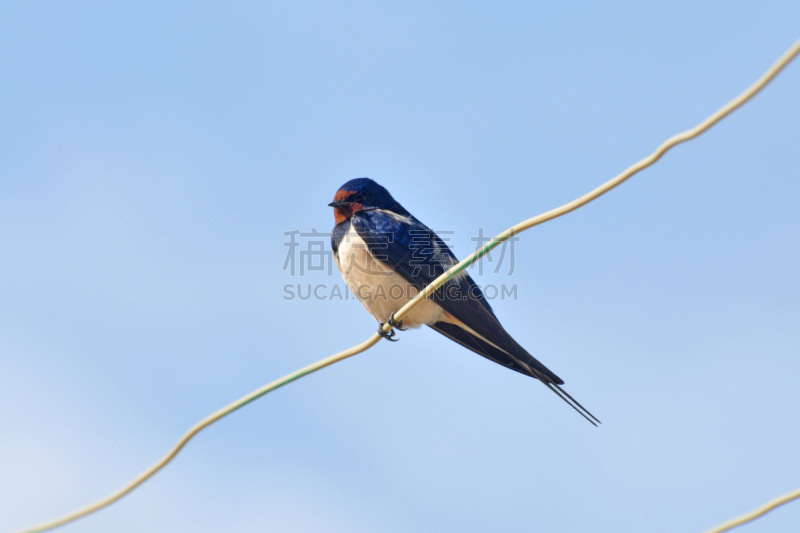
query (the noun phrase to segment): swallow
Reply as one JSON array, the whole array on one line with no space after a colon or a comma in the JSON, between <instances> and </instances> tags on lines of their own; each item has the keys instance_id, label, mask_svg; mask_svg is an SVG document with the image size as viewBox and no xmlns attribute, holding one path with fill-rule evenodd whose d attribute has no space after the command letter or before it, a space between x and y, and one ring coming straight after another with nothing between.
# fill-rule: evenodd
<instances>
[{"instance_id":1,"label":"swallow","mask_svg":"<svg viewBox=\"0 0 800 533\"><path fill-rule=\"evenodd\" d=\"M478 354L505 367L540 381L595 426L601 422L563 389L563 380L530 354L504 329L478 286L465 270L452 278L429 297L418 304L398 323L393 314L438 277L458 262L450 248L435 232L417 219L391 196L388 190L369 178L357 178L347 182L338 190L329 206L334 208L335 225L332 235L332 249L336 263L351 291L379 323L378 331L385 338L394 342L395 330L388 334L381 329L387 322L400 331L425 325Z\"/></svg>"}]
</instances>

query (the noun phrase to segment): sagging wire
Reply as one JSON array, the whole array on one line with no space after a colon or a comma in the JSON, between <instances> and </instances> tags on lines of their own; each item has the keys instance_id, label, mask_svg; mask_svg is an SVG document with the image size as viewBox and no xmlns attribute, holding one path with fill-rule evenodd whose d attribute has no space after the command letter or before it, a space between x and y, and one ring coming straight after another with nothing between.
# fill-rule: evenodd
<instances>
[{"instance_id":1,"label":"sagging wire","mask_svg":"<svg viewBox=\"0 0 800 533\"><path fill-rule=\"evenodd\" d=\"M770 501L758 508L750 512L737 517L725 522L706 531L705 533L722 533L754 520L764 515L780 506L796 499L800 498L800 487L780 496Z\"/></svg>"},{"instance_id":2,"label":"sagging wire","mask_svg":"<svg viewBox=\"0 0 800 533\"><path fill-rule=\"evenodd\" d=\"M587 194L559 207L524 221L504 231L481 248L437 278L393 315L398 323L421 301L427 298L442 285L500 244L511 237L533 227L576 210L618 186L637 173L655 163L668 151L679 144L699 136L749 100L777 76L800 52L800 40L798 40L751 86L695 127L675 135L664 142L651 154ZM21 530L17 533L32 533L46 531L65 524L92 513L122 498L168 464L194 436L213 423L266 394L316 371L365 351L379 342L382 336L376 333L362 343L298 370L267 384L222 408L199 422L186 432L165 456L117 491L91 504L53 520ZM713 529L708 532L721 532L751 520L788 501L800 497L800 489L749 514L722 525L731 524L723 529ZM386 322L382 328L388 334L394 328Z\"/></svg>"}]
</instances>

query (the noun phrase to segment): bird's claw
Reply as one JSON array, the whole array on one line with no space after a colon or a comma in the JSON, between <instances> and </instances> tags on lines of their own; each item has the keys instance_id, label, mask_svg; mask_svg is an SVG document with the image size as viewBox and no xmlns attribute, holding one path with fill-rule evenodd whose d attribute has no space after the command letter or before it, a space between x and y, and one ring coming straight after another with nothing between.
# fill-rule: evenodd
<instances>
[{"instance_id":1,"label":"bird's claw","mask_svg":"<svg viewBox=\"0 0 800 533\"><path fill-rule=\"evenodd\" d=\"M395 342L399 340L394 338L396 333L393 329L388 332L384 331L383 327L385 323L381 322L379 324L378 331L379 335L388 341Z\"/></svg>"},{"instance_id":2,"label":"bird's claw","mask_svg":"<svg viewBox=\"0 0 800 533\"><path fill-rule=\"evenodd\" d=\"M404 331L408 329L403 327L403 322L401 319L399 322L395 320L394 316L394 312L392 312L389 317L386 323L387 323L394 328L388 332L384 331L383 327L385 323L379 323L378 333L385 339L390 341L395 342L400 339L394 339L396 334L396 330Z\"/></svg>"},{"instance_id":3,"label":"bird's claw","mask_svg":"<svg viewBox=\"0 0 800 533\"><path fill-rule=\"evenodd\" d=\"M392 312L389 317L387 321L388 324L397 329L401 331L405 331L409 328L403 326L403 322L401 319L398 323L394 317L394 312Z\"/></svg>"}]
</instances>

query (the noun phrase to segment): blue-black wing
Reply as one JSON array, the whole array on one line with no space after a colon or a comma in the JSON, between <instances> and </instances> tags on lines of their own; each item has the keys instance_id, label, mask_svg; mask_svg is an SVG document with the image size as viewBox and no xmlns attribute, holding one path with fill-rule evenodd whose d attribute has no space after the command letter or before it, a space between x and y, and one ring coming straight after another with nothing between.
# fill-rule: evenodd
<instances>
[{"instance_id":1,"label":"blue-black wing","mask_svg":"<svg viewBox=\"0 0 800 533\"><path fill-rule=\"evenodd\" d=\"M478 336L457 325L445 322L437 322L430 327L475 352L503 366L540 380L584 416L594 417L558 386L564 383L559 377L531 355L508 334L495 315L481 290L470 276L465 272L445 283L430 297L456 319L473 330ZM403 217L380 210L359 211L351 220L352 226L367 245L374 257L388 265L398 274L418 289L422 289L458 262L451 250L434 231L412 217Z\"/></svg>"}]
</instances>

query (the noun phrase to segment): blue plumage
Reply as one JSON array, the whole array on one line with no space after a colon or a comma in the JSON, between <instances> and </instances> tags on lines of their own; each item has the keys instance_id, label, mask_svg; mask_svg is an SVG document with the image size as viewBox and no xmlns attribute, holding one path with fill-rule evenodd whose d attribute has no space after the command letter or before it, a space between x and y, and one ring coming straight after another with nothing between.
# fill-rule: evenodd
<instances>
[{"instance_id":1,"label":"blue plumage","mask_svg":"<svg viewBox=\"0 0 800 533\"><path fill-rule=\"evenodd\" d=\"M351 289L379 322L393 320L393 312L399 310L410 298L458 262L451 250L436 233L414 217L394 199L387 190L369 178L358 178L345 183L336 194L331 206L335 208L336 225L332 237L332 244L337 263ZM426 302L421 303L404 319L413 327L424 324L484 357L513 370L538 379L588 420L598 420L561 388L563 380L534 358L505 331L476 283L466 272L462 272L439 288ZM407 291L392 297L391 287L408 287ZM375 296L375 287L386 290L382 299ZM370 291L360 290L369 286Z\"/></svg>"}]
</instances>

